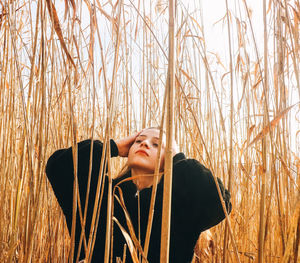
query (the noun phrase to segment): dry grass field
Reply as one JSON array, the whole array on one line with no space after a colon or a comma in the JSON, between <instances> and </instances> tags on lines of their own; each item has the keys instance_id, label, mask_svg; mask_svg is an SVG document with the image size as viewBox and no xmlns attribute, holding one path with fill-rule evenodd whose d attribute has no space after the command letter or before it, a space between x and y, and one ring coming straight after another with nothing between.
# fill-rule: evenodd
<instances>
[{"instance_id":1,"label":"dry grass field","mask_svg":"<svg viewBox=\"0 0 300 263\"><path fill-rule=\"evenodd\" d=\"M225 33L216 40L225 52L216 52L212 50L207 39L209 32L202 1L176 1L174 32L170 34L168 1L123 0L118 1L80 0L2 0L0 4L0 233L0 262L67 262L71 244L64 218L45 174L45 167L48 157L57 149L70 146L83 139L94 138L102 140L122 137L142 128L161 125L172 109L174 114L173 131L181 151L198 160L211 169L216 176L221 178L231 193L233 208L229 218L202 236L195 249L194 262L298 263L300 259L300 65L299 41L300 0L259 0L259 10L251 10L251 0L220 1L224 7L214 26L222 28ZM111 176L116 176L124 163L115 157L112 161ZM174 91L173 105L163 98L168 95L168 86ZM171 62L174 66L173 81L167 82ZM175 47L170 53L170 42ZM255 11L262 15L254 18Z\"/></svg>"}]
</instances>

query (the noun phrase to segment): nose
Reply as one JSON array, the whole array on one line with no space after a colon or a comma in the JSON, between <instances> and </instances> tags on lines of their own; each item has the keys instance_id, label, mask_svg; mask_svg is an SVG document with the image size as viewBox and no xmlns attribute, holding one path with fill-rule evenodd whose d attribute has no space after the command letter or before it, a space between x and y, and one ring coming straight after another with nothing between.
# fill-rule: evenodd
<instances>
[{"instance_id":1,"label":"nose","mask_svg":"<svg viewBox=\"0 0 300 263\"><path fill-rule=\"evenodd\" d=\"M149 148L149 144L148 140L143 140L141 144L141 146L143 146L147 148Z\"/></svg>"}]
</instances>

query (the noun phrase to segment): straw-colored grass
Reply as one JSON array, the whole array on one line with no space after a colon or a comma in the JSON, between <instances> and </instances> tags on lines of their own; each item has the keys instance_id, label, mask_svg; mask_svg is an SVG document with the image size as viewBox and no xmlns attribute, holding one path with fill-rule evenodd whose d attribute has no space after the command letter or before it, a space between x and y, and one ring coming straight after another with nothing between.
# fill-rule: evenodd
<instances>
[{"instance_id":1,"label":"straw-colored grass","mask_svg":"<svg viewBox=\"0 0 300 263\"><path fill-rule=\"evenodd\" d=\"M169 43L169 16L168 1L73 1L35 1L22 0L18 1L2 1L0 7L0 184L0 262L68 262L74 233L70 237L63 216L44 171L48 157L57 149L70 146L83 139L96 138L107 142L109 138L120 138L142 128L162 124L174 114L172 128L180 148L186 155L197 159L212 170L231 191L233 208L228 220L210 230L196 246L194 262L266 262L295 263L300 261L300 122L300 72L299 36L300 0L282 1L259 1L263 13L257 22L252 14L259 11L250 9L250 1L226 1L226 7L215 27L223 25L224 35L220 46L225 48L226 52L212 50L207 40L207 22L202 14L206 12L197 1L188 8L183 1L175 1L174 39ZM117 175L124 163L119 158L110 160L108 167L110 179ZM165 115L166 90L170 85L174 92L174 101ZM82 246L88 251L93 250L93 234L82 238ZM110 236L108 231L105 262L109 262ZM74 191L74 210L83 207ZM173 79L167 74L174 67ZM86 215L86 211L81 211L83 222ZM93 220L97 222L96 212ZM164 126L170 128L168 122ZM100 197L101 184L98 191Z\"/></svg>"}]
</instances>

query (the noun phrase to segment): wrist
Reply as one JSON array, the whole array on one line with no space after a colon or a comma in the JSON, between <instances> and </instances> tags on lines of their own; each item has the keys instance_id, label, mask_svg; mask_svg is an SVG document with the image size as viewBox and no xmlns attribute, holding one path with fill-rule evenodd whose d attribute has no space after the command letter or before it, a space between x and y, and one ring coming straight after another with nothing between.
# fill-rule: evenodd
<instances>
[{"instance_id":1,"label":"wrist","mask_svg":"<svg viewBox=\"0 0 300 263\"><path fill-rule=\"evenodd\" d=\"M111 157L115 157L119 155L119 148L117 142L112 139L110 139L111 155Z\"/></svg>"}]
</instances>

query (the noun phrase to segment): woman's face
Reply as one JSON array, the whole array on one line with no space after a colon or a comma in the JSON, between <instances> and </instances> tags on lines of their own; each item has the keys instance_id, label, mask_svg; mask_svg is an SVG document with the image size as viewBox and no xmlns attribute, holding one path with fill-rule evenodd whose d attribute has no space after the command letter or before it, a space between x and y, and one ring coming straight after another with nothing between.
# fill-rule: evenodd
<instances>
[{"instance_id":1,"label":"woman's face","mask_svg":"<svg viewBox=\"0 0 300 263\"><path fill-rule=\"evenodd\" d=\"M145 172L153 173L155 169L155 164L157 156L158 151L159 137L159 130L154 128L148 129L141 132L137 137L135 141L131 147L129 151L128 158L128 164L129 168L134 168L143 169L147 171ZM165 149L164 143L162 143L160 169L162 169L164 161Z\"/></svg>"}]
</instances>

